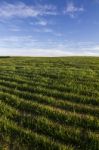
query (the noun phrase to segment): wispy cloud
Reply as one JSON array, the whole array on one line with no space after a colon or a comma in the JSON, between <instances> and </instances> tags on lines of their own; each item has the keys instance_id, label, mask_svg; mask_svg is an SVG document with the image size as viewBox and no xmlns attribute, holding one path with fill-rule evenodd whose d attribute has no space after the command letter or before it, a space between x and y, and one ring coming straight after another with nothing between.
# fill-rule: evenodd
<instances>
[{"instance_id":1,"label":"wispy cloud","mask_svg":"<svg viewBox=\"0 0 99 150\"><path fill-rule=\"evenodd\" d=\"M38 19L38 20L34 22L30 22L30 25L38 25L42 26L46 26L50 23L46 20L42 19Z\"/></svg>"},{"instance_id":2,"label":"wispy cloud","mask_svg":"<svg viewBox=\"0 0 99 150\"><path fill-rule=\"evenodd\" d=\"M33 36L29 35L31 36L16 36L4 37L0 38L0 55L12 55L29 56L66 56L71 55L86 55L90 56L94 55L95 56L99 56L99 43L90 42L75 42L66 40L62 41L54 40L50 39L42 40L34 39Z\"/></svg>"},{"instance_id":3,"label":"wispy cloud","mask_svg":"<svg viewBox=\"0 0 99 150\"><path fill-rule=\"evenodd\" d=\"M12 49L19 48L19 49L22 48L24 49L25 48L29 49L27 48L36 46L37 43L39 43L38 40L34 39L31 35L25 36L26 35L22 36L11 36L1 37L0 40L0 47L3 48L9 49L10 48L14 48Z\"/></svg>"},{"instance_id":4,"label":"wispy cloud","mask_svg":"<svg viewBox=\"0 0 99 150\"><path fill-rule=\"evenodd\" d=\"M43 33L47 33L48 35L48 33L53 35L57 37L62 37L63 35L63 34L50 28L44 27L42 29L40 28L35 28L34 27L33 32Z\"/></svg>"},{"instance_id":5,"label":"wispy cloud","mask_svg":"<svg viewBox=\"0 0 99 150\"><path fill-rule=\"evenodd\" d=\"M99 51L99 45L97 45L92 48L92 49L97 52Z\"/></svg>"},{"instance_id":6,"label":"wispy cloud","mask_svg":"<svg viewBox=\"0 0 99 150\"><path fill-rule=\"evenodd\" d=\"M5 2L1 4L0 9L0 17L3 18L7 18L18 17L22 17L20 18L25 17L23 18L30 17L34 17L46 15L57 15L57 11L55 6L51 5L34 5L36 6L27 5L24 3L20 2L15 4L12 4ZM43 22L42 24L44 24Z\"/></svg>"},{"instance_id":7,"label":"wispy cloud","mask_svg":"<svg viewBox=\"0 0 99 150\"><path fill-rule=\"evenodd\" d=\"M49 23L47 21L43 20L39 20L37 24L43 26L45 26Z\"/></svg>"},{"instance_id":8,"label":"wispy cloud","mask_svg":"<svg viewBox=\"0 0 99 150\"><path fill-rule=\"evenodd\" d=\"M33 28L33 32L36 32L43 33L41 32L46 33L54 33L54 31L50 28L41 28L43 29L39 28L35 28L34 30Z\"/></svg>"},{"instance_id":9,"label":"wispy cloud","mask_svg":"<svg viewBox=\"0 0 99 150\"><path fill-rule=\"evenodd\" d=\"M51 57L58 56L63 56L72 55L72 53L71 52L61 51L63 50L51 49L45 49L47 50L41 49L28 49L28 52L27 49L22 49L24 50L20 49L21 50L17 49L13 49L11 52L11 49L7 49L3 48L2 50L0 47L0 52L2 52L2 56L8 56L6 55L15 56L38 56L36 57L41 56L39 57L44 56L42 57L47 56Z\"/></svg>"},{"instance_id":10,"label":"wispy cloud","mask_svg":"<svg viewBox=\"0 0 99 150\"><path fill-rule=\"evenodd\" d=\"M8 48L9 49L5 48L0 48L0 54L3 56L38 56L36 57L40 56L44 56L42 57L46 56L50 57L65 56L99 56L99 52L98 54L96 51L89 50L91 51L82 50L84 51L77 51L77 52L70 50L64 50L66 51L59 49L54 48L56 49L45 49L31 48L33 49L29 48L27 49L29 50L25 49L20 49L22 48L18 49L20 48L16 49L18 48L14 49Z\"/></svg>"},{"instance_id":11,"label":"wispy cloud","mask_svg":"<svg viewBox=\"0 0 99 150\"><path fill-rule=\"evenodd\" d=\"M69 2L68 4L67 2L67 5L64 11L64 13L68 15L72 18L74 18L77 14L78 13L80 12L84 12L84 7L80 6L81 7L77 7L73 2Z\"/></svg>"}]
</instances>

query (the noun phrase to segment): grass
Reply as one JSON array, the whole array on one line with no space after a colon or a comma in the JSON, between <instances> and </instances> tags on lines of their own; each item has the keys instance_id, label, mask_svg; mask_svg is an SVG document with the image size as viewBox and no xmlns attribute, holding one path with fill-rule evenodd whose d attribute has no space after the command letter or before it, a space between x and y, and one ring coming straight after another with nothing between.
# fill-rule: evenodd
<instances>
[{"instance_id":1,"label":"grass","mask_svg":"<svg viewBox=\"0 0 99 150\"><path fill-rule=\"evenodd\" d=\"M0 150L65 150L99 150L99 57L77 57L43 58L17 57L0 57Z\"/></svg>"}]
</instances>

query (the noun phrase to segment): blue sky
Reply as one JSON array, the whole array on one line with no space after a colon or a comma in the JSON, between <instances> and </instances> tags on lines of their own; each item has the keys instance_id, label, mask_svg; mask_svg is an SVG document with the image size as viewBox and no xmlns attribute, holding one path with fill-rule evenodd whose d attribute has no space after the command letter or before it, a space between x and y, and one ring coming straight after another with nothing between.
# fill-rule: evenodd
<instances>
[{"instance_id":1,"label":"blue sky","mask_svg":"<svg viewBox=\"0 0 99 150\"><path fill-rule=\"evenodd\" d=\"M0 0L0 55L8 55L39 56L51 56L84 55L92 55L99 56L99 0Z\"/></svg>"}]
</instances>

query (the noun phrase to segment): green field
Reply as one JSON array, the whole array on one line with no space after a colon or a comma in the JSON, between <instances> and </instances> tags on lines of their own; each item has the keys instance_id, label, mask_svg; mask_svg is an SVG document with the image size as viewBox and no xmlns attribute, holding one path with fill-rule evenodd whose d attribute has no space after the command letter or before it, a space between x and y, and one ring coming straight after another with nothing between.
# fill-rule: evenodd
<instances>
[{"instance_id":1,"label":"green field","mask_svg":"<svg viewBox=\"0 0 99 150\"><path fill-rule=\"evenodd\" d=\"M12 57L0 57L0 150L99 150L99 57L75 57L53 58Z\"/></svg>"}]
</instances>

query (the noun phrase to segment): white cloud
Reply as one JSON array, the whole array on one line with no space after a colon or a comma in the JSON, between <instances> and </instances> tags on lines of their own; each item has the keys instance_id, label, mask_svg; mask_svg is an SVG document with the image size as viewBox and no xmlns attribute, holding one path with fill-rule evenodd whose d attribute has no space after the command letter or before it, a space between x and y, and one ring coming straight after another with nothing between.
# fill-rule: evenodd
<instances>
[{"instance_id":1,"label":"white cloud","mask_svg":"<svg viewBox=\"0 0 99 150\"><path fill-rule=\"evenodd\" d=\"M42 29L40 28L35 28L34 27L33 32L44 33L49 33L57 37L62 37L63 35L63 34L52 29L51 28L43 27ZM44 26L44 25L43 24L43 26Z\"/></svg>"},{"instance_id":2,"label":"white cloud","mask_svg":"<svg viewBox=\"0 0 99 150\"><path fill-rule=\"evenodd\" d=\"M47 33L54 33L54 31L50 28L41 28L43 29L38 28L34 28L33 31L33 32L37 32L42 33L40 32Z\"/></svg>"},{"instance_id":3,"label":"white cloud","mask_svg":"<svg viewBox=\"0 0 99 150\"><path fill-rule=\"evenodd\" d=\"M45 20L41 19L39 20L34 22L30 22L30 25L36 25L47 26L49 23Z\"/></svg>"},{"instance_id":4,"label":"white cloud","mask_svg":"<svg viewBox=\"0 0 99 150\"><path fill-rule=\"evenodd\" d=\"M99 52L99 45L97 45L93 47L93 51L94 50Z\"/></svg>"},{"instance_id":5,"label":"white cloud","mask_svg":"<svg viewBox=\"0 0 99 150\"><path fill-rule=\"evenodd\" d=\"M65 40L64 41L48 39L44 40L39 40L30 35L26 36L17 36L1 37L0 40L0 55L9 55L14 56L12 55L25 56L69 56L75 55L77 56L81 55L90 56L99 56L99 43L95 43L90 41L83 42L85 41L80 42L82 41L77 42Z\"/></svg>"},{"instance_id":6,"label":"white cloud","mask_svg":"<svg viewBox=\"0 0 99 150\"><path fill-rule=\"evenodd\" d=\"M74 6L76 5L72 2L69 2L66 7L64 11L64 13L68 15L72 18L74 18L76 14L80 12L84 12L84 9L81 5L80 7Z\"/></svg>"},{"instance_id":7,"label":"white cloud","mask_svg":"<svg viewBox=\"0 0 99 150\"><path fill-rule=\"evenodd\" d=\"M5 37L1 37L0 40L0 48L7 48L7 49L11 48L15 49L16 48L20 48L18 49L22 48L20 49L24 48L23 49L27 48L27 49L31 47L35 47L37 43L38 45L39 43L39 41L33 38L33 37L29 35L27 36L11 36L7 37L9 36Z\"/></svg>"},{"instance_id":8,"label":"white cloud","mask_svg":"<svg viewBox=\"0 0 99 150\"><path fill-rule=\"evenodd\" d=\"M52 5L34 5L36 6L26 5L27 4L20 2L21 3L12 4L8 3L4 2L6 3L1 4L0 9L0 17L3 18L19 17L25 17L23 18L28 17L34 17L46 15L57 15L56 7Z\"/></svg>"},{"instance_id":9,"label":"white cloud","mask_svg":"<svg viewBox=\"0 0 99 150\"><path fill-rule=\"evenodd\" d=\"M44 26L46 26L48 24L47 21L43 20L41 20L37 22L39 23L37 24Z\"/></svg>"},{"instance_id":10,"label":"white cloud","mask_svg":"<svg viewBox=\"0 0 99 150\"><path fill-rule=\"evenodd\" d=\"M9 56L7 55L14 56L47 56L52 57L57 56L55 57L59 56L63 56L72 55L72 53L71 52L61 51L63 50L51 49L45 49L47 50L41 49L27 49L29 50L25 49L12 49L12 51L10 47L10 49L3 48L1 49L0 47L0 55L5 56Z\"/></svg>"},{"instance_id":11,"label":"white cloud","mask_svg":"<svg viewBox=\"0 0 99 150\"><path fill-rule=\"evenodd\" d=\"M53 33L54 31L52 29L48 28L44 28L43 31L43 32L48 33Z\"/></svg>"},{"instance_id":12,"label":"white cloud","mask_svg":"<svg viewBox=\"0 0 99 150\"><path fill-rule=\"evenodd\" d=\"M17 49L5 48L0 48L0 55L3 56L32 56L36 57L40 56L38 57L46 56L51 57L66 56L99 56L99 53L98 53L91 51L83 51L77 52L69 50L53 49L36 49L38 48L31 49L27 48L29 49L21 49L17 48L19 49L15 48Z\"/></svg>"}]
</instances>

